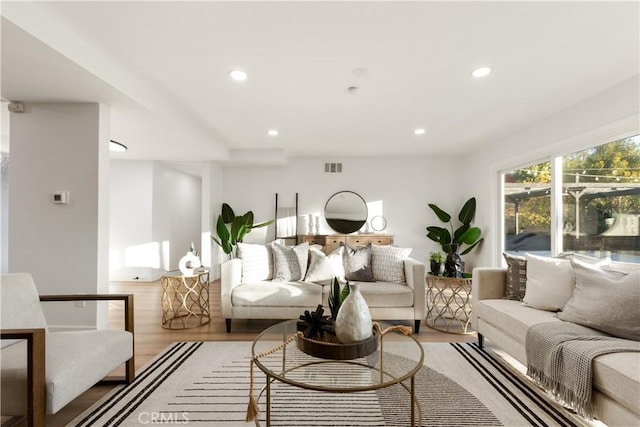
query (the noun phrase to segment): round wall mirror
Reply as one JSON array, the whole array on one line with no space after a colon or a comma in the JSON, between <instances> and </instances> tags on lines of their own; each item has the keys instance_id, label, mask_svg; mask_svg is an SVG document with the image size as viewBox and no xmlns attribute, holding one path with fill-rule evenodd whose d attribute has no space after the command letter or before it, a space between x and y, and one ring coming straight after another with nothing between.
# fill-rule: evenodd
<instances>
[{"instance_id":1,"label":"round wall mirror","mask_svg":"<svg viewBox=\"0 0 640 427\"><path fill-rule=\"evenodd\" d=\"M346 234L356 232L365 224L368 217L368 211L366 201L359 195L351 191L341 191L331 196L325 206L324 214L327 224L335 231L342 234Z\"/></svg>"}]
</instances>

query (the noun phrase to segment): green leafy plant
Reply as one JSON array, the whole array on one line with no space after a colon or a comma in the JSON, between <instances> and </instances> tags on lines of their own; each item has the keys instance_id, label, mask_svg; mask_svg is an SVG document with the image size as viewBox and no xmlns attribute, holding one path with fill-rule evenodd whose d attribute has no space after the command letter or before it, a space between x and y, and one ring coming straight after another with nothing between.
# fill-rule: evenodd
<instances>
[{"instance_id":1,"label":"green leafy plant","mask_svg":"<svg viewBox=\"0 0 640 427\"><path fill-rule=\"evenodd\" d=\"M445 258L442 252L438 251L433 251L429 253L429 261L431 262L440 263L444 262Z\"/></svg>"},{"instance_id":2,"label":"green leafy plant","mask_svg":"<svg viewBox=\"0 0 640 427\"><path fill-rule=\"evenodd\" d=\"M349 284L348 280L341 290L339 279L336 277L334 277L330 290L328 300L329 307L331 312L331 318L335 320L337 317L340 307L346 298L349 294Z\"/></svg>"},{"instance_id":3,"label":"green leafy plant","mask_svg":"<svg viewBox=\"0 0 640 427\"><path fill-rule=\"evenodd\" d=\"M252 211L247 212L241 216L236 216L232 208L227 203L223 203L221 215L218 216L216 224L216 231L217 237L211 236L212 240L222 248L229 258L233 258L236 254L237 243L242 242L244 238L252 229L266 226L273 223L274 219L255 224L253 223L254 215Z\"/></svg>"},{"instance_id":4,"label":"green leafy plant","mask_svg":"<svg viewBox=\"0 0 640 427\"><path fill-rule=\"evenodd\" d=\"M451 216L434 204L428 205L442 222L449 224L450 231L445 227L431 226L427 227L427 237L441 245L444 252L448 253L452 253L452 245L456 245L460 249L462 244L468 245L459 255L464 255L468 253L472 250L482 241L480 228L470 226L474 218L476 209L476 199L472 196L463 206L459 213L458 219L461 224L454 232Z\"/></svg>"}]
</instances>

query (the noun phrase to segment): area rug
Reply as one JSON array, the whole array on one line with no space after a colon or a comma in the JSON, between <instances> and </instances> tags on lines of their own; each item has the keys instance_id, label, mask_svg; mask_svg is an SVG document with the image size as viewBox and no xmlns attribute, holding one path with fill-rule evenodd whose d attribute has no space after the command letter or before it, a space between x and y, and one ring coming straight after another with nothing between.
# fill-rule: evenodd
<instances>
[{"instance_id":1,"label":"area rug","mask_svg":"<svg viewBox=\"0 0 640 427\"><path fill-rule=\"evenodd\" d=\"M248 399L250 342L182 342L173 344L150 362L131 385L114 390L74 420L70 426L194 425L218 427L255 425L244 422ZM424 343L425 364L416 375L416 388L423 415L421 426L573 426L578 425L568 413L550 402L515 372L506 368L494 354L471 343ZM275 382L272 388L272 426L315 427L340 426L409 426L409 396L404 388L396 386L377 391L345 394L335 394L304 390ZM256 368L254 389L257 397L265 383L264 374ZM259 400L260 413L256 425L265 426L265 400L263 395ZM410 363L402 354L388 354L397 363Z\"/></svg>"}]
</instances>

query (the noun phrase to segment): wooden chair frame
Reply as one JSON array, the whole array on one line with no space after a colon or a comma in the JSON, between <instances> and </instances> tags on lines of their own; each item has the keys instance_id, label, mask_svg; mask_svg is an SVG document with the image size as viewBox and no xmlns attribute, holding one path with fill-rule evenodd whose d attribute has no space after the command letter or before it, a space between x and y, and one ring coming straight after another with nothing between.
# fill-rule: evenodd
<instances>
[{"instance_id":1,"label":"wooden chair frame","mask_svg":"<svg viewBox=\"0 0 640 427\"><path fill-rule=\"evenodd\" d=\"M0 339L27 339L27 422L30 427L46 426L46 393L45 389L46 353L46 336L45 329L39 328L32 329L0 329ZM134 298L132 294L82 294L80 295L43 295L39 297L42 302L83 301L104 301L119 300L124 301L124 329L134 335ZM100 381L99 383L107 383L130 384L135 378L135 346L131 358L125 362L125 376Z\"/></svg>"}]
</instances>

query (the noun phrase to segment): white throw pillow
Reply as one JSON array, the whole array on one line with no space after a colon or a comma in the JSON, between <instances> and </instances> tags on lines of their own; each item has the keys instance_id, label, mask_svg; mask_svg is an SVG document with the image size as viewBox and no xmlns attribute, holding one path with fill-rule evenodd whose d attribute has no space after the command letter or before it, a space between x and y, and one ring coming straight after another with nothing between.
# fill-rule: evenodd
<instances>
[{"instance_id":1,"label":"white throw pillow","mask_svg":"<svg viewBox=\"0 0 640 427\"><path fill-rule=\"evenodd\" d=\"M373 274L376 281L390 282L404 284L406 283L404 268L404 260L411 254L412 248L402 248L385 245L372 245L371 248Z\"/></svg>"},{"instance_id":2,"label":"white throw pillow","mask_svg":"<svg viewBox=\"0 0 640 427\"><path fill-rule=\"evenodd\" d=\"M309 244L306 242L293 247L289 247L273 242L272 245L274 270L273 277L273 281L297 281L303 279L306 271L307 265Z\"/></svg>"},{"instance_id":3,"label":"white throw pillow","mask_svg":"<svg viewBox=\"0 0 640 427\"><path fill-rule=\"evenodd\" d=\"M549 311L558 311L562 309L571 298L575 281L573 269L569 260L525 254L527 262L527 281L525 295L523 301L526 305L539 309Z\"/></svg>"},{"instance_id":4,"label":"white throw pillow","mask_svg":"<svg viewBox=\"0 0 640 427\"><path fill-rule=\"evenodd\" d=\"M238 243L238 258L242 260L242 282L253 282L258 281L271 280L273 276L273 259L271 245Z\"/></svg>"},{"instance_id":5,"label":"white throw pillow","mask_svg":"<svg viewBox=\"0 0 640 427\"><path fill-rule=\"evenodd\" d=\"M341 282L345 282L345 273L342 258L343 247L339 247L328 255L325 255L322 251L312 247L309 250L309 256L310 258L308 270L304 281L325 285L326 284L331 284L334 277L338 277Z\"/></svg>"}]
</instances>

